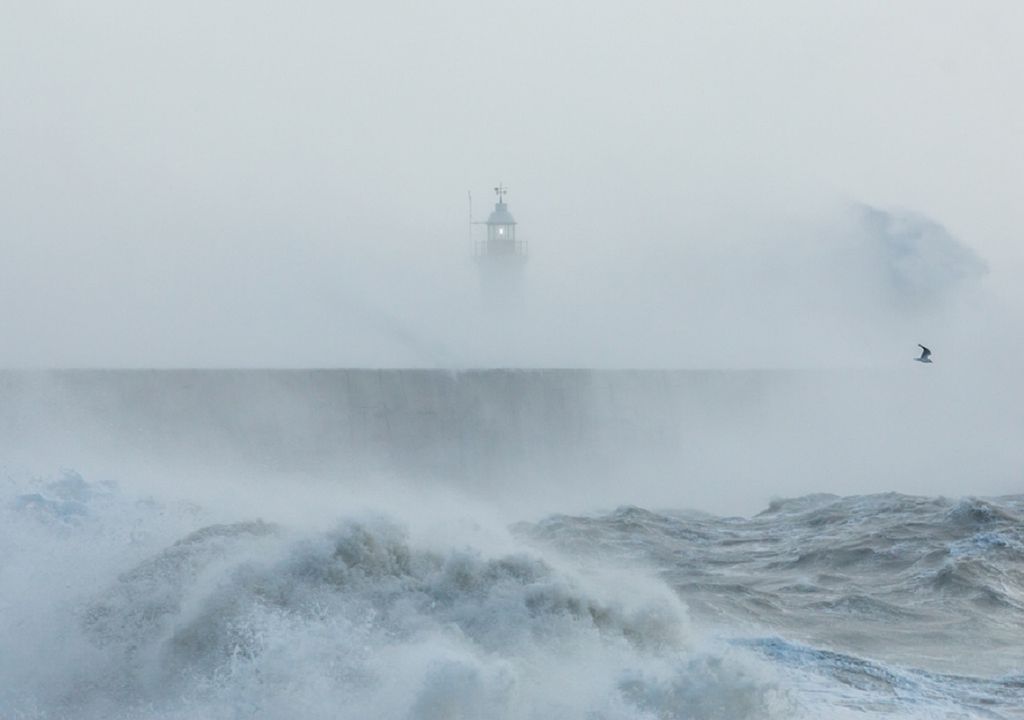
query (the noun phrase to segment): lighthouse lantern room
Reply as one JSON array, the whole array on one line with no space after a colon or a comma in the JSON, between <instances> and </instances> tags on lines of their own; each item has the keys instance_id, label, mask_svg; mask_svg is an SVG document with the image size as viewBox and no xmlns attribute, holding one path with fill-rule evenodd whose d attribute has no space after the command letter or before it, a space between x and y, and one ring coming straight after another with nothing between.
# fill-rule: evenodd
<instances>
[{"instance_id":1,"label":"lighthouse lantern room","mask_svg":"<svg viewBox=\"0 0 1024 720\"><path fill-rule=\"evenodd\" d=\"M494 189L497 199L494 209L489 216L486 222L486 239L478 242L475 248L475 254L479 257L506 257L510 256L526 258L526 244L516 238L516 221L510 212L504 198L509 190L500 184Z\"/></svg>"},{"instance_id":2,"label":"lighthouse lantern room","mask_svg":"<svg viewBox=\"0 0 1024 720\"><path fill-rule=\"evenodd\" d=\"M487 304L493 309L511 309L521 304L523 297L522 276L527 254L527 243L517 237L517 224L505 201L507 189L500 183L494 190L497 200L493 209L485 223L472 223L472 207L470 211L471 224L485 224L486 236L474 241L474 253L480 270L481 290Z\"/></svg>"}]
</instances>

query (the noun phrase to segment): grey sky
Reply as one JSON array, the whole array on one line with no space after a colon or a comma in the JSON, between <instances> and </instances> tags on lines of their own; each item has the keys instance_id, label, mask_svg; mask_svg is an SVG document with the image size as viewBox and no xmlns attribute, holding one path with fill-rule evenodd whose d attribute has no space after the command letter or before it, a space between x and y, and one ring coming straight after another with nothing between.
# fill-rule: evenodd
<instances>
[{"instance_id":1,"label":"grey sky","mask_svg":"<svg viewBox=\"0 0 1024 720\"><path fill-rule=\"evenodd\" d=\"M987 263L984 300L1019 318L1024 176L1024 98L1017 87L1024 65L1024 5L1017 2L585 2L179 2L4 2L0 16L0 365L653 364L743 364L750 343L765 346L766 364L834 364L867 344L852 364L876 362L914 330L943 334L957 319L944 310L872 331L878 313L834 295L835 308L815 302L820 289L851 281L855 296L875 280L847 279L841 257L858 232L843 207L908 208L939 223ZM480 313L465 224L465 190L474 189L478 217L487 212L487 189L500 179L512 187L509 203L530 243L530 311L513 351L496 343ZM815 341L800 336L804 325L776 321L809 311Z\"/></svg>"}]
</instances>

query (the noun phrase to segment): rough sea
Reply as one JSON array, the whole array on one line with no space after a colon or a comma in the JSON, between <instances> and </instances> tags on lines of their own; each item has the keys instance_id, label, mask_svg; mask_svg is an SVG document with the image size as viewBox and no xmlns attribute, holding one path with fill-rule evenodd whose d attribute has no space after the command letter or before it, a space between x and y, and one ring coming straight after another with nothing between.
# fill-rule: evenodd
<instances>
[{"instance_id":1,"label":"rough sea","mask_svg":"<svg viewBox=\"0 0 1024 720\"><path fill-rule=\"evenodd\" d=\"M306 524L255 517L226 522L197 503L163 501L70 470L46 476L5 475L0 506L0 718L104 719L489 719L994 718L1024 718L1024 496L954 499L887 494L846 497L819 495L779 500L750 518L627 507L586 515L555 515L498 528L469 517L442 527L413 523L384 512L324 511L329 521Z\"/></svg>"},{"instance_id":2,"label":"rough sea","mask_svg":"<svg viewBox=\"0 0 1024 720\"><path fill-rule=\"evenodd\" d=\"M939 367L918 372L488 370L474 371L344 370L0 371L0 720L728 720L788 718L1024 718L1024 499L1019 490L1024 414L1006 382L970 384Z\"/></svg>"}]
</instances>

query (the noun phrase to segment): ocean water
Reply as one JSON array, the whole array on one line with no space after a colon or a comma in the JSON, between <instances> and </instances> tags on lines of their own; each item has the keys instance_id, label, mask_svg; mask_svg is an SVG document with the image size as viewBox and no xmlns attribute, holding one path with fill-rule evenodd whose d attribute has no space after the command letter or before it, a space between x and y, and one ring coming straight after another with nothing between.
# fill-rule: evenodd
<instances>
[{"instance_id":1,"label":"ocean water","mask_svg":"<svg viewBox=\"0 0 1024 720\"><path fill-rule=\"evenodd\" d=\"M887 494L846 497L815 495L775 501L761 513L744 518L627 507L584 515L555 515L499 525L465 507L435 526L416 521L408 509L321 507L314 522L292 513L231 516L200 503L164 498L67 469L39 476L8 470L0 484L0 718L99 718L383 718L578 718L587 720L705 718L1024 718L1024 496L954 499Z\"/></svg>"},{"instance_id":2,"label":"ocean water","mask_svg":"<svg viewBox=\"0 0 1024 720\"><path fill-rule=\"evenodd\" d=\"M1005 380L967 377L934 366L927 372L485 370L481 371L0 371L0 720L275 720L439 720L845 718L1024 718L1024 496L996 496L1019 488L1024 414Z\"/></svg>"}]
</instances>

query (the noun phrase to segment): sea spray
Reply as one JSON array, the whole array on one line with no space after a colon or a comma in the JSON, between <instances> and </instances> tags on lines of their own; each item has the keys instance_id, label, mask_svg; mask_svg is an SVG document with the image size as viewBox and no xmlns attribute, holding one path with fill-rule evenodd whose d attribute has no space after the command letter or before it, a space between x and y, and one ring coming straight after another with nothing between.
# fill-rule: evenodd
<instances>
[{"instance_id":1,"label":"sea spray","mask_svg":"<svg viewBox=\"0 0 1024 720\"><path fill-rule=\"evenodd\" d=\"M412 718L742 718L792 714L793 706L772 681L770 668L747 653L705 647L691 628L685 607L673 592L639 573L614 572L618 585L575 571L565 556L522 543L515 552L493 553L465 543L417 543L400 520L383 515L340 518L330 530L310 529L254 519L206 524L207 515L191 507L170 507L81 483L75 513L61 505L62 480L35 483L6 499L4 513L13 520L5 545L31 535L35 540L18 548L25 561L33 551L66 558L77 565L60 592L45 561L21 576L4 575L5 598L15 586L30 603L12 617L46 617L46 622L4 625L5 658L0 709L5 717ZM123 521L136 528L152 520L153 531L124 545L131 533L117 527ZM167 536L191 525L175 539Z\"/></svg>"}]
</instances>

